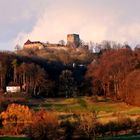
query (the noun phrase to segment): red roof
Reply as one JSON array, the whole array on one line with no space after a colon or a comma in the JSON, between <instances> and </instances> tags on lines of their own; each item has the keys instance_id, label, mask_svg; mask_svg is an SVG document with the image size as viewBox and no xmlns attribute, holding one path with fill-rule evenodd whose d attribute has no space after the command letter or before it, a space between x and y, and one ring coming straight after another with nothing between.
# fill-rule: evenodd
<instances>
[{"instance_id":1,"label":"red roof","mask_svg":"<svg viewBox=\"0 0 140 140\"><path fill-rule=\"evenodd\" d=\"M39 43L42 44L40 41L35 41L33 42L29 40L27 40L24 44L24 45L35 44Z\"/></svg>"},{"instance_id":2,"label":"red roof","mask_svg":"<svg viewBox=\"0 0 140 140\"><path fill-rule=\"evenodd\" d=\"M33 43L29 40L28 40L23 44L26 45Z\"/></svg>"}]
</instances>

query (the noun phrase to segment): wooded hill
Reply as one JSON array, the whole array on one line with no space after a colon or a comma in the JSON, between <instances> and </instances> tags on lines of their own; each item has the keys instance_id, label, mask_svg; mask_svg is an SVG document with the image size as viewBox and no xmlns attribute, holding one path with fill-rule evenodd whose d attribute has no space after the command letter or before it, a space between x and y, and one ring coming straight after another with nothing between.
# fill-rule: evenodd
<instances>
[{"instance_id":1,"label":"wooded hill","mask_svg":"<svg viewBox=\"0 0 140 140\"><path fill-rule=\"evenodd\" d=\"M22 91L32 96L39 97L37 96L48 97L73 97L87 95L89 96L94 95L109 97L115 100L121 100L126 102L130 104L139 105L139 92L140 88L139 84L140 66L140 50L137 46L133 51L129 45L123 45L121 46L116 44L112 47L110 43L103 43L99 53L93 53L87 49L83 48L67 48L66 50L58 49L40 49L42 50L34 49L24 49L16 51L16 53L2 52L0 54L0 85L1 91L5 91L6 86L12 81L17 83L22 86Z\"/></svg>"}]
</instances>

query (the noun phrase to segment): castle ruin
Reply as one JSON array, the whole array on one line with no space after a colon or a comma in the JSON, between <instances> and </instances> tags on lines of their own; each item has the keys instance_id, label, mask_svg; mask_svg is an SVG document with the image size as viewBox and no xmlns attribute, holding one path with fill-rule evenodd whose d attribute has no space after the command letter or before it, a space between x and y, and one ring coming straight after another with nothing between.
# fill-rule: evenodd
<instances>
[{"instance_id":1,"label":"castle ruin","mask_svg":"<svg viewBox=\"0 0 140 140\"><path fill-rule=\"evenodd\" d=\"M77 47L80 45L80 38L78 34L68 34L67 37L67 44L68 46Z\"/></svg>"},{"instance_id":2,"label":"castle ruin","mask_svg":"<svg viewBox=\"0 0 140 140\"><path fill-rule=\"evenodd\" d=\"M24 44L23 48L30 49L42 49L48 47L61 47L61 48L66 46L58 44L53 44L49 43L49 44L38 41L33 41L27 40ZM79 47L80 43L80 38L78 34L68 34L67 37L67 46L69 46L75 48Z\"/></svg>"}]
</instances>

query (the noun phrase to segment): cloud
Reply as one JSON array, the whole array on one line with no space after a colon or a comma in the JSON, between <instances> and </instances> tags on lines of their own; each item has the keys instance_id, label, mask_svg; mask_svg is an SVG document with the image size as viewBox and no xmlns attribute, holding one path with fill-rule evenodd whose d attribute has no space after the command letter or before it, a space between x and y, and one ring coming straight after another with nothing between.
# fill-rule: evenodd
<instances>
[{"instance_id":1,"label":"cloud","mask_svg":"<svg viewBox=\"0 0 140 140\"><path fill-rule=\"evenodd\" d=\"M1 22L0 24L3 23L9 22L7 23L13 22L17 22L21 20L27 20L33 16L34 17L40 15L40 14L44 9L46 6L47 3L49 3L45 0L40 1L36 0L23 0L25 1L17 0L12 0L12 2L11 2L8 0L0 0L0 6L1 4L0 12Z\"/></svg>"},{"instance_id":2,"label":"cloud","mask_svg":"<svg viewBox=\"0 0 140 140\"><path fill-rule=\"evenodd\" d=\"M18 40L15 44L14 41L17 36L17 34L21 34L19 32L27 32L31 31L36 22L39 18L41 14L42 14L48 3L48 1L46 0L37 1L39 0L14 0L10 1L8 0L0 0L0 7L1 5L0 12L0 48L1 50L6 49L13 50L14 46L18 43Z\"/></svg>"},{"instance_id":3,"label":"cloud","mask_svg":"<svg viewBox=\"0 0 140 140\"><path fill-rule=\"evenodd\" d=\"M27 39L53 42L57 42L62 39L66 40L66 35L69 33L79 33L81 37L84 41L89 41L91 40L95 42L99 42L103 40L111 40L119 42L125 42L136 43L134 42L140 43L139 41L140 35L140 21L135 22L130 20L130 21L125 22L125 18L128 13L127 12L123 10L123 6L118 12L118 9L119 5L114 8L114 9L110 7L112 5L106 6L108 5L104 6L104 2L103 0L103 4L96 1L86 0L76 0L78 1L73 0L69 1L63 0L56 0L52 2L52 1L48 0L49 5L48 5L44 11L41 16L39 16L36 23L30 32L20 32L14 40L13 42L16 43L23 44Z\"/></svg>"}]
</instances>

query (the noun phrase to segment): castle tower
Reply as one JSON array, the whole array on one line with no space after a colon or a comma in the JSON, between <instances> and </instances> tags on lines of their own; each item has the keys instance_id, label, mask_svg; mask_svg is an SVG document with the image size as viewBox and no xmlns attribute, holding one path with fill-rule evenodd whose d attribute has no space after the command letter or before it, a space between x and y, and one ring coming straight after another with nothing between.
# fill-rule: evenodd
<instances>
[{"instance_id":1,"label":"castle tower","mask_svg":"<svg viewBox=\"0 0 140 140\"><path fill-rule=\"evenodd\" d=\"M78 34L68 34L67 37L67 45L69 46L78 47L80 44L80 38Z\"/></svg>"}]
</instances>

